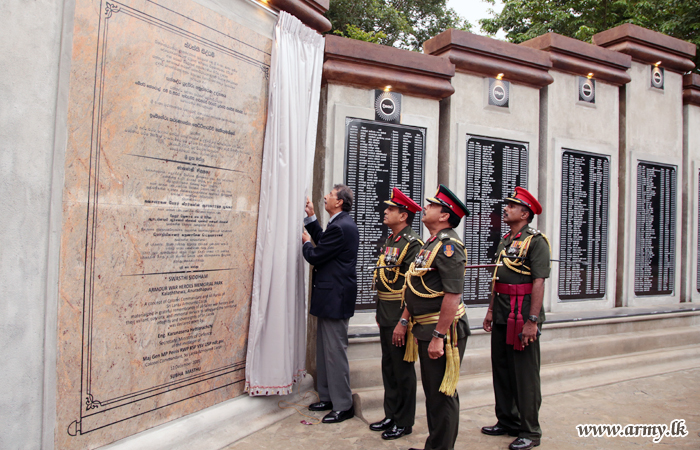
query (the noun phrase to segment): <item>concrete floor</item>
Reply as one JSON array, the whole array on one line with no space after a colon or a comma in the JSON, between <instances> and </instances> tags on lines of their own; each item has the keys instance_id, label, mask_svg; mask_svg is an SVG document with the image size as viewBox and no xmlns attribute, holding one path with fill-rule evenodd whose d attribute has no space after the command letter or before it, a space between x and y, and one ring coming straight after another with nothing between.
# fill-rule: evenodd
<instances>
[{"instance_id":1,"label":"concrete floor","mask_svg":"<svg viewBox=\"0 0 700 450\"><path fill-rule=\"evenodd\" d=\"M540 420L544 435L539 449L575 449L579 448L598 449L700 449L700 368L631 380L608 385L545 396L540 414ZM225 450L263 450L267 449L306 450L407 449L411 447L422 448L427 434L426 416L417 416L413 434L394 441L383 441L377 433L370 431L365 423L357 417L336 425L305 425L300 422L306 418L299 414L294 414L229 446ZM577 437L576 424L669 424L675 419L684 419L688 433L687 437L664 437L659 444L652 443L652 437ZM513 437L492 437L480 434L480 426L492 425L496 422L492 406L473 408L463 404L460 416L460 433L454 449L507 449ZM320 419L324 413L314 413L302 408L304 414ZM383 417L366 417L371 421L379 420ZM314 396L308 403L316 401Z\"/></svg>"}]
</instances>

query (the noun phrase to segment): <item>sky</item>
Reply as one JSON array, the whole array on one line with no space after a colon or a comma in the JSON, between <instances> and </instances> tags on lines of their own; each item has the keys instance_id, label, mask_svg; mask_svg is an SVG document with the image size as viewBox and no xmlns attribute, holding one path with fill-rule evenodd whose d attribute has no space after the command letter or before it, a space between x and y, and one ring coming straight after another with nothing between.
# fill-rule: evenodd
<instances>
[{"instance_id":1,"label":"sky","mask_svg":"<svg viewBox=\"0 0 700 450\"><path fill-rule=\"evenodd\" d=\"M473 26L472 31L477 34L482 34L478 21L480 19L490 17L488 10L493 9L497 12L501 11L503 7L503 4L501 0L496 0L496 4L492 5L482 0L447 0L447 6L453 9L459 14L470 22ZM496 37L499 39L505 39L505 34L500 30Z\"/></svg>"}]
</instances>

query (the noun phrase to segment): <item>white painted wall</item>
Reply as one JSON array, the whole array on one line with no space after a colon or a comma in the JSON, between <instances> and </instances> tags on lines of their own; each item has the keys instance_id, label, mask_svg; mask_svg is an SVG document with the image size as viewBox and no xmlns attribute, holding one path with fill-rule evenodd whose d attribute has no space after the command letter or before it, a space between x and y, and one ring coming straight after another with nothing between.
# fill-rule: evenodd
<instances>
[{"instance_id":1,"label":"white painted wall","mask_svg":"<svg viewBox=\"0 0 700 450\"><path fill-rule=\"evenodd\" d=\"M609 218L608 231L608 268L605 298L576 301L560 301L558 293L559 273L559 263L553 263L544 302L546 309L552 311L575 311L612 308L615 304L615 274L617 250L618 172L618 138L619 88L596 80L594 104L579 101L578 86L578 76L550 70L555 82L547 87L546 104L542 114L546 125L541 158L541 164L546 168L540 180L540 190L545 193L543 205L545 211L540 220L540 227L551 240L553 259L567 259L571 256L561 253L560 244L561 228L562 162L563 148L609 156L610 164Z\"/></svg>"},{"instance_id":2,"label":"white painted wall","mask_svg":"<svg viewBox=\"0 0 700 450\"><path fill-rule=\"evenodd\" d=\"M626 191L624 200L625 216L625 229L620 231L620 239L624 239L624 249L622 255L618 254L618 258L623 258L623 283L618 288L621 294L622 306L647 306L680 302L682 262L681 257L681 231L683 202L682 193L683 124L682 105L682 75L665 70L665 81L663 90L651 88L651 66L633 61L630 73L632 80L625 88L626 131L624 137L626 144L625 156L627 168L620 181L625 183ZM639 161L647 161L677 166L677 200L675 288L673 295L667 296L652 296L634 297L634 275L635 267L637 166Z\"/></svg>"}]
</instances>

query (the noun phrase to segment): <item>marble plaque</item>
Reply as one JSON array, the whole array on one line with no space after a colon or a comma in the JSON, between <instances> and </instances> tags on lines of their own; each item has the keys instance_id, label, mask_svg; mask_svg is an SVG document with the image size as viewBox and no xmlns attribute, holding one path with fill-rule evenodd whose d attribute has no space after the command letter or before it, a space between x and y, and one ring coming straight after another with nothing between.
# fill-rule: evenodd
<instances>
[{"instance_id":1,"label":"marble plaque","mask_svg":"<svg viewBox=\"0 0 700 450\"><path fill-rule=\"evenodd\" d=\"M68 114L69 139L67 145L63 211L58 336L56 449L94 448L242 394L243 389L261 166L269 77L271 41L189 0L149 1L144 0L114 1L77 0L75 15Z\"/></svg>"}]
</instances>

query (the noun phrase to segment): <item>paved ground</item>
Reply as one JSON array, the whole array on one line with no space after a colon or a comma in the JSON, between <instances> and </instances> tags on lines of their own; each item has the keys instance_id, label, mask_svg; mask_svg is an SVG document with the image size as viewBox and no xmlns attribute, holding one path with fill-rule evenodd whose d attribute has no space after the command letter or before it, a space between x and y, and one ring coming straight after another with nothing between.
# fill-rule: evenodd
<instances>
[{"instance_id":1,"label":"paved ground","mask_svg":"<svg viewBox=\"0 0 700 450\"><path fill-rule=\"evenodd\" d=\"M544 397L540 418L544 434L540 449L700 449L700 368L698 368ZM426 418L417 416L413 434L395 441L382 441L378 433L370 431L365 423L357 417L337 425L305 425L300 422L306 418L297 413L232 445L225 450L263 450L267 449L312 450L406 449L410 447L422 448L427 434ZM664 437L659 444L652 443L652 437L577 437L576 424L669 424L676 419L684 419L688 434L684 437ZM469 409L467 404L462 406L460 417L460 432L455 449L507 449L512 437L486 437L479 432L480 426L495 424L492 406ZM323 413L312 413L305 409L304 413L320 419ZM367 417L371 422L383 417Z\"/></svg>"}]
</instances>

